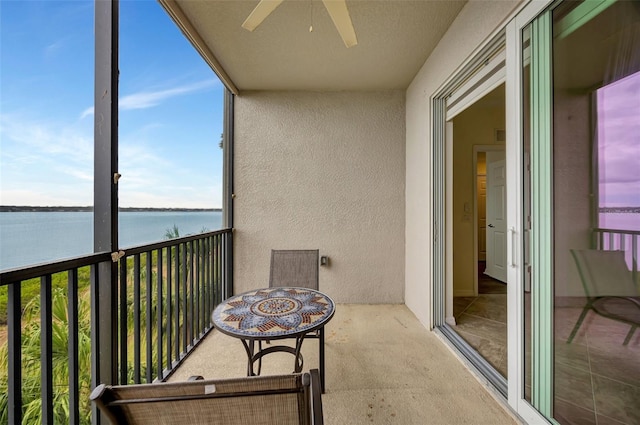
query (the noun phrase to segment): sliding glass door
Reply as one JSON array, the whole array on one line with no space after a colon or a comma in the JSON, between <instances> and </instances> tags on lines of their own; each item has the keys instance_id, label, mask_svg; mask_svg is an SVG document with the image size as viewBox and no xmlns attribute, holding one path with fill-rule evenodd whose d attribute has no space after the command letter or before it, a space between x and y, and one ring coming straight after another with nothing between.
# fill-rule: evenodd
<instances>
[{"instance_id":1,"label":"sliding glass door","mask_svg":"<svg viewBox=\"0 0 640 425\"><path fill-rule=\"evenodd\" d=\"M510 211L512 265L510 276L518 283L510 298L518 308L510 314L509 334L511 338L510 377L509 399L521 414L534 411L561 424L640 424L640 330L640 283L638 279L638 254L640 250L640 1L576 1L528 6L510 25L507 41L517 40L508 51L508 82L515 82L506 97L516 112L506 117L518 139L506 145L513 185L508 195L516 203Z\"/></svg>"}]
</instances>

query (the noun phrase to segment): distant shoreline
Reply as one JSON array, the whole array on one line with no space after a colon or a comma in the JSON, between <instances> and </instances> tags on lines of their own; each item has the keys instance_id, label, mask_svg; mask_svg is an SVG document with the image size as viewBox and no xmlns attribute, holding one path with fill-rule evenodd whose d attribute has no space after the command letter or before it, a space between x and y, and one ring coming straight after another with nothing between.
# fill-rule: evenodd
<instances>
[{"instance_id":1,"label":"distant shoreline","mask_svg":"<svg viewBox=\"0 0 640 425\"><path fill-rule=\"evenodd\" d=\"M640 213L640 207L601 207L599 210L600 213Z\"/></svg>"},{"instance_id":2,"label":"distant shoreline","mask_svg":"<svg viewBox=\"0 0 640 425\"><path fill-rule=\"evenodd\" d=\"M12 206L0 205L0 212L93 212L93 206ZM163 208L141 207L123 207L118 209L121 212L221 212L222 208Z\"/></svg>"}]
</instances>

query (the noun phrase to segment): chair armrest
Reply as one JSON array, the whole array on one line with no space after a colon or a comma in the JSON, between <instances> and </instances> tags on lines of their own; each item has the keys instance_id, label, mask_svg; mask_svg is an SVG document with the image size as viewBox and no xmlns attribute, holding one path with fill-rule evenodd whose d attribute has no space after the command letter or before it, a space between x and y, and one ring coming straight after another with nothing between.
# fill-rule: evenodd
<instances>
[{"instance_id":1,"label":"chair armrest","mask_svg":"<svg viewBox=\"0 0 640 425\"><path fill-rule=\"evenodd\" d=\"M323 413L322 402L321 395L322 397L321 382L320 377L318 369L310 369L311 385L311 393L312 415L312 425L323 425Z\"/></svg>"}]
</instances>

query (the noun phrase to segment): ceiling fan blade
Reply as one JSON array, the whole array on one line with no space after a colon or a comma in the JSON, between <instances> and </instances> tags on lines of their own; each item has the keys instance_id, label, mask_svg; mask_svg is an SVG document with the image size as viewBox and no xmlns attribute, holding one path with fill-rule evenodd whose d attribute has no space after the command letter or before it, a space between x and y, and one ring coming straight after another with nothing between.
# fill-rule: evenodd
<instances>
[{"instance_id":1,"label":"ceiling fan blade","mask_svg":"<svg viewBox=\"0 0 640 425\"><path fill-rule=\"evenodd\" d=\"M283 0L261 0L243 23L242 27L250 31L254 30L281 4Z\"/></svg>"},{"instance_id":2,"label":"ceiling fan blade","mask_svg":"<svg viewBox=\"0 0 640 425\"><path fill-rule=\"evenodd\" d=\"M346 0L322 0L337 29L347 48L357 45L357 39L346 4Z\"/></svg>"}]
</instances>

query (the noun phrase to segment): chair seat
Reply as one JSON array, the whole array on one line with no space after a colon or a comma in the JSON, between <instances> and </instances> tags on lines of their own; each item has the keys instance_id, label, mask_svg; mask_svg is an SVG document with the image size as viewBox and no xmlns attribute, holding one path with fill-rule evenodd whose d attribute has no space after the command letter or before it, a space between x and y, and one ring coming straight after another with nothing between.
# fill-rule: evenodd
<instances>
[{"instance_id":1,"label":"chair seat","mask_svg":"<svg viewBox=\"0 0 640 425\"><path fill-rule=\"evenodd\" d=\"M318 371L314 369L309 373L271 376L249 377L219 380L201 380L185 382L112 386L102 384L95 388L90 397L112 424L136 425L183 424L187 425L212 424L238 425L242 424L265 425L276 423L284 425L304 425L323 424L323 419L320 384Z\"/></svg>"},{"instance_id":2,"label":"chair seat","mask_svg":"<svg viewBox=\"0 0 640 425\"><path fill-rule=\"evenodd\" d=\"M585 305L566 343L572 343L588 312L592 311L599 315L631 325L623 344L627 346L636 329L640 326L640 294L633 280L631 273L627 268L623 251L583 250L571 250L587 300Z\"/></svg>"}]
</instances>

